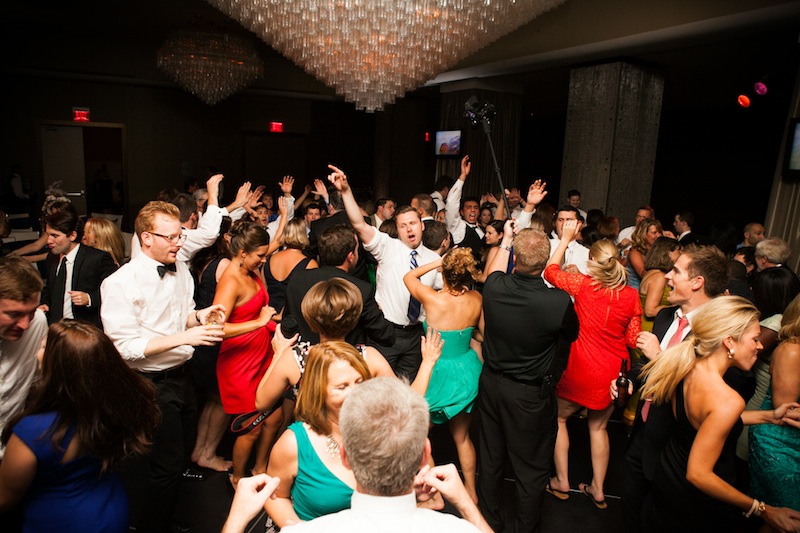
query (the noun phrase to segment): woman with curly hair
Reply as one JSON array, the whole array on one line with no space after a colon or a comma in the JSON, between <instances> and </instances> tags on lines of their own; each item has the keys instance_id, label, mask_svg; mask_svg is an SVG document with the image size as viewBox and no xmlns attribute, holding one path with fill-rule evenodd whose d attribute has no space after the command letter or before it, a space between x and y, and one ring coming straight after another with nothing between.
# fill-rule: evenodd
<instances>
[{"instance_id":1,"label":"woman with curly hair","mask_svg":"<svg viewBox=\"0 0 800 533\"><path fill-rule=\"evenodd\" d=\"M561 238L543 274L547 281L570 294L575 300L575 308L580 326L578 338L571 346L567 367L557 386L558 414L558 430L554 455L556 476L550 480L546 490L563 501L569 497L568 459L569 437L566 423L568 418L583 407L587 408L593 476L590 484L580 483L579 488L600 509L605 509L604 484L610 453L606 425L614 408L606 385L617 376L623 360L629 362L628 347L635 348L637 336L641 329L641 307L638 291L626 285L626 272L619 260L617 248L613 241L602 239L593 244L589 251L588 275L567 273L559 267L568 245L578 230L576 220L564 222Z\"/></svg>"},{"instance_id":2,"label":"woman with curly hair","mask_svg":"<svg viewBox=\"0 0 800 533\"><path fill-rule=\"evenodd\" d=\"M476 331L482 313L482 297L478 292L469 288L479 276L470 248L456 248L444 255L441 259L414 269L404 275L404 282L413 297L419 301L425 309L426 319L425 329L429 327L439 332L444 343L441 354L433 369L425 396L429 404L432 424L450 423L450 428L457 450L466 488L473 500L477 502L475 479L476 457L474 446L469 436L471 413L477 395L479 378L482 368L482 361L470 345L474 334L481 341L480 332ZM424 285L419 278L440 266L442 270L443 288L439 291Z\"/></svg>"},{"instance_id":3,"label":"woman with curly hair","mask_svg":"<svg viewBox=\"0 0 800 533\"><path fill-rule=\"evenodd\" d=\"M632 245L627 257L627 263L626 267L627 275L627 284L634 289L638 289L642 278L646 272L645 264L645 257L657 238L663 236L663 228L658 220L648 218L643 220L637 224L631 236Z\"/></svg>"},{"instance_id":4,"label":"woman with curly hair","mask_svg":"<svg viewBox=\"0 0 800 533\"><path fill-rule=\"evenodd\" d=\"M87 322L65 319L50 326L48 335L37 355L41 376L26 408L8 423L2 439L8 446L0 466L0 513L22 501L24 531L101 532L128 532L128 498L115 468L130 454L147 452L159 417L154 385L127 366L112 342L102 331Z\"/></svg>"}]
</instances>

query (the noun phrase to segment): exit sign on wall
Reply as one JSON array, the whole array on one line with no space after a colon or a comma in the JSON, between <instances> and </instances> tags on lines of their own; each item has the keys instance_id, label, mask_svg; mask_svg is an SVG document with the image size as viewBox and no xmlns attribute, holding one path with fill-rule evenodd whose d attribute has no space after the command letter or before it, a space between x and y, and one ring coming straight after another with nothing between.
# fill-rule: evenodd
<instances>
[{"instance_id":1,"label":"exit sign on wall","mask_svg":"<svg viewBox=\"0 0 800 533\"><path fill-rule=\"evenodd\" d=\"M80 122L90 122L90 108L84 107L72 107L72 117L73 121Z\"/></svg>"}]
</instances>

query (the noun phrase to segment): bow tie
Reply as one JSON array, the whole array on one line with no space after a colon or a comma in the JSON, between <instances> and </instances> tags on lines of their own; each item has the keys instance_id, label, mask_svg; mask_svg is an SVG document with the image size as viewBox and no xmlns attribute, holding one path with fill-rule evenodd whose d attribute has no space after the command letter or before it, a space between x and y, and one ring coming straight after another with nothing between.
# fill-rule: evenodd
<instances>
[{"instance_id":1,"label":"bow tie","mask_svg":"<svg viewBox=\"0 0 800 533\"><path fill-rule=\"evenodd\" d=\"M167 271L174 272L176 272L176 266L173 262L172 264L164 265L158 265L157 268L158 273L160 277L162 279Z\"/></svg>"}]
</instances>

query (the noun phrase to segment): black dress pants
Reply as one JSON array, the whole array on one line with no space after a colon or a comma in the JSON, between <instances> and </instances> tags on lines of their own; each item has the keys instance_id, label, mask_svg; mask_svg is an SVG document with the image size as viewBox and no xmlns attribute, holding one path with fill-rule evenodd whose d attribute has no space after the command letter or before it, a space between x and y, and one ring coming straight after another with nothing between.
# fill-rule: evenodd
<instances>
[{"instance_id":1,"label":"black dress pants","mask_svg":"<svg viewBox=\"0 0 800 533\"><path fill-rule=\"evenodd\" d=\"M188 455L194 443L194 434L196 427L196 409L192 385L187 372L180 375L167 377L163 379L144 374L156 384L158 405L161 411L161 420L154 434L150 453L129 462L123 469L123 479L133 504L131 516L138 532L150 533L168 531L173 521L173 513L183 472L186 466Z\"/></svg>"},{"instance_id":2,"label":"black dress pants","mask_svg":"<svg viewBox=\"0 0 800 533\"><path fill-rule=\"evenodd\" d=\"M536 532L541 531L541 512L546 487L550 474L557 430L557 407L554 391L549 390L543 391L541 387L519 383L484 369L480 378L477 406L480 418L478 449L479 462L477 487L481 511L489 524L495 531ZM503 502L502 489L504 461L507 454L515 473L516 503L516 515L513 523L507 523L501 513Z\"/></svg>"},{"instance_id":3,"label":"black dress pants","mask_svg":"<svg viewBox=\"0 0 800 533\"><path fill-rule=\"evenodd\" d=\"M416 325L403 327L395 325L395 343L388 347L380 345L371 341L369 345L378 350L384 357L390 365L398 377L407 377L410 383L414 381L421 363L421 338L424 334L423 328L421 324Z\"/></svg>"}]
</instances>

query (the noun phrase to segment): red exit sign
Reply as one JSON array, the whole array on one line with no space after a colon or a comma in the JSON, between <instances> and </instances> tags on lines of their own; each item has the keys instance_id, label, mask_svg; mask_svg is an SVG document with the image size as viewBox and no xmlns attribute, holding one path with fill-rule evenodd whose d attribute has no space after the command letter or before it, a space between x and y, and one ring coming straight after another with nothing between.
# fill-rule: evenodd
<instances>
[{"instance_id":1,"label":"red exit sign","mask_svg":"<svg viewBox=\"0 0 800 533\"><path fill-rule=\"evenodd\" d=\"M273 133L282 133L284 130L284 124L281 122L270 122L269 125L269 131Z\"/></svg>"},{"instance_id":2,"label":"red exit sign","mask_svg":"<svg viewBox=\"0 0 800 533\"><path fill-rule=\"evenodd\" d=\"M90 122L90 108L80 107L72 107L72 113L73 121L80 122Z\"/></svg>"}]
</instances>

